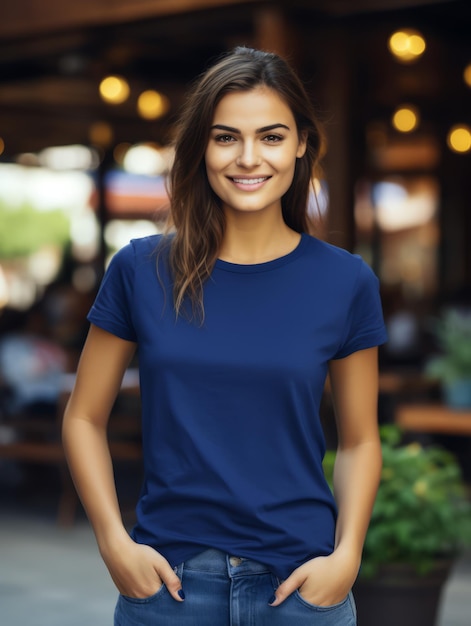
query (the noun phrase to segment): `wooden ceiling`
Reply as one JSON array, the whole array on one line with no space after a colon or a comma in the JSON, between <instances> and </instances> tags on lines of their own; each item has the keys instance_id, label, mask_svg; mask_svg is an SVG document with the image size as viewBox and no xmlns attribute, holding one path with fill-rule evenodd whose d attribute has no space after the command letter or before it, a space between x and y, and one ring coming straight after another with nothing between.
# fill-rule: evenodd
<instances>
[{"instance_id":1,"label":"wooden ceiling","mask_svg":"<svg viewBox=\"0 0 471 626\"><path fill-rule=\"evenodd\" d=\"M82 28L120 23L199 11L207 9L255 4L274 4L268 0L255 3L251 0L82 0L78 2L70 0L16 0L15 2L3 3L0 24L0 39L15 37L21 37L60 32L74 28ZM302 0L294 3L329 14L338 15L345 15L368 11L379 11L415 7L422 5L443 4L454 0Z\"/></svg>"},{"instance_id":2,"label":"wooden ceiling","mask_svg":"<svg viewBox=\"0 0 471 626\"><path fill-rule=\"evenodd\" d=\"M210 59L236 44L258 45L262 39L259 17L264 12L274 11L285 17L294 29L301 24L304 30L312 25L313 33L322 25L374 16L406 15L408 11L420 10L436 21L436 29L445 24L470 40L470 3L456 0L430 2L426 0L294 0L289 1L210 0L69 0L17 0L2 4L0 23L0 136L5 144L4 160L22 152L35 152L46 146L73 143L88 143L91 123L102 120L112 124L116 141L165 140L189 82L202 70ZM165 93L173 104L170 114L157 123L140 120L135 111L137 93L153 87ZM131 84L131 99L118 107L111 107L100 100L97 88L100 79L108 73L124 74Z\"/></svg>"}]
</instances>

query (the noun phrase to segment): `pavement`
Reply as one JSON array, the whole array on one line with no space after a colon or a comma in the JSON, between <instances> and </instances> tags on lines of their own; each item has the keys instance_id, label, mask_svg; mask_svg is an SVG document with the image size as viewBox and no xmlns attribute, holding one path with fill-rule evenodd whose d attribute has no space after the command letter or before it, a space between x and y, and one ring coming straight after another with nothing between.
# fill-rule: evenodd
<instances>
[{"instance_id":1,"label":"pavement","mask_svg":"<svg viewBox=\"0 0 471 626\"><path fill-rule=\"evenodd\" d=\"M93 534L84 516L80 515L72 527L62 528L57 525L55 517L55 507L52 501L48 504L44 504L44 494L38 494L40 501L29 494L27 504L20 496L0 491L0 626L112 626L114 609L117 593L99 556ZM471 626L471 552L461 556L457 561L442 596L438 624L429 626Z\"/></svg>"}]
</instances>

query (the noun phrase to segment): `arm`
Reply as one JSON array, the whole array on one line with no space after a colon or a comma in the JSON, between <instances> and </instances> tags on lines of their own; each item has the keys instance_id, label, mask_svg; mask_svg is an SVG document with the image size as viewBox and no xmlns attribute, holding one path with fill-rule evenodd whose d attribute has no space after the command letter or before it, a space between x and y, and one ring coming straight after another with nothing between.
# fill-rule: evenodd
<instances>
[{"instance_id":1,"label":"arm","mask_svg":"<svg viewBox=\"0 0 471 626\"><path fill-rule=\"evenodd\" d=\"M112 464L107 438L107 427L109 416L120 387L124 373L135 351L135 344L121 339L97 327L92 325L83 350L77 372L76 382L65 411L63 423L63 443L73 480L95 533L100 551L114 581L120 592L132 597L145 597L154 594L164 581L175 600L181 600L178 593L182 585L166 560L149 546L139 545L132 541L123 525L115 487Z\"/></svg>"},{"instance_id":2,"label":"arm","mask_svg":"<svg viewBox=\"0 0 471 626\"><path fill-rule=\"evenodd\" d=\"M330 368L332 391L337 424L338 440L338 447L334 471L334 492L339 512L336 530L336 550L346 550L356 558L359 568L362 550L377 490L379 485L382 461L377 419L378 377L377 347L357 352L347 358L332 362Z\"/></svg>"},{"instance_id":3,"label":"arm","mask_svg":"<svg viewBox=\"0 0 471 626\"><path fill-rule=\"evenodd\" d=\"M331 555L312 559L295 570L277 590L273 607L281 602L297 588L307 600L317 605L328 606L341 601L348 594L358 574L363 546L380 478L381 464L381 449L377 421L378 372L377 357L377 347L356 352L347 357L331 362L329 369L338 436L338 447L334 472L334 493L339 512L336 529L335 548Z\"/></svg>"}]
</instances>

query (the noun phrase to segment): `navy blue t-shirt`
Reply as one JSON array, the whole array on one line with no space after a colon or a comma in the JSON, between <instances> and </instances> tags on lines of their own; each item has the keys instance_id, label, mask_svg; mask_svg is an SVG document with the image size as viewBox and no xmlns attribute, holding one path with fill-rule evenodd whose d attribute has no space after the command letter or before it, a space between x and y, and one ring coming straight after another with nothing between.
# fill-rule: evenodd
<instances>
[{"instance_id":1,"label":"navy blue t-shirt","mask_svg":"<svg viewBox=\"0 0 471 626\"><path fill-rule=\"evenodd\" d=\"M138 344L142 407L144 478L133 536L137 542L152 545L174 566L209 547L262 562L283 579L304 562L316 556L332 553L337 509L321 468L325 445L319 410L329 361L386 341L377 278L361 258L303 233L296 250L276 260L252 265L240 265L218 260L204 287L204 324L175 317L165 252L157 256L159 235L131 241L113 257L89 316L90 322L122 338Z\"/></svg>"}]
</instances>

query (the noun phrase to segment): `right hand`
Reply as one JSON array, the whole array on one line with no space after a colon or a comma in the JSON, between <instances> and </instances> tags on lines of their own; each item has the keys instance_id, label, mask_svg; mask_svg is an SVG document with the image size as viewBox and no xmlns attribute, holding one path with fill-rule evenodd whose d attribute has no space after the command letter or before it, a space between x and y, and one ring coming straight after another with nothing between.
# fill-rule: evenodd
<instances>
[{"instance_id":1,"label":"right hand","mask_svg":"<svg viewBox=\"0 0 471 626\"><path fill-rule=\"evenodd\" d=\"M177 594L182 587L180 580L164 557L150 546L136 543L129 536L126 541L109 549L101 551L103 559L118 590L122 594L132 598L146 598L155 594L163 584L175 600L180 602L184 599Z\"/></svg>"}]
</instances>

